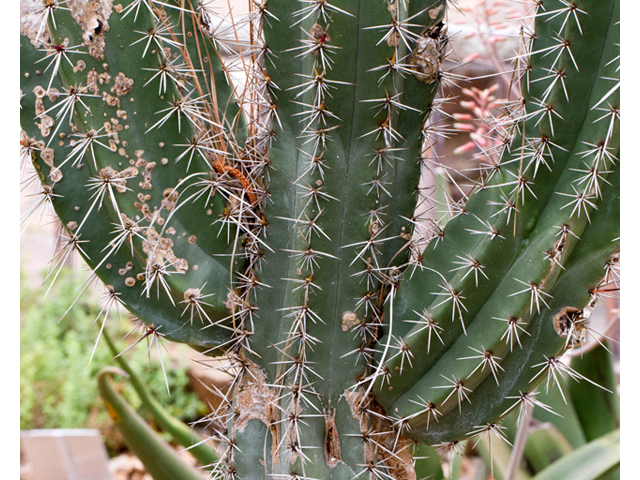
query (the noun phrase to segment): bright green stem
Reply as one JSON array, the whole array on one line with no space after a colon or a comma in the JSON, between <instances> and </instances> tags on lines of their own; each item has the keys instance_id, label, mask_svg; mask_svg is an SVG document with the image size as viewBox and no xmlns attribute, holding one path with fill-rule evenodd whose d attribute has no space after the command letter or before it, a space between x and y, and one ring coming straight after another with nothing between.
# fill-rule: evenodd
<instances>
[{"instance_id":1,"label":"bright green stem","mask_svg":"<svg viewBox=\"0 0 640 480\"><path fill-rule=\"evenodd\" d=\"M197 460L202 466L208 466L213 464L218 461L218 457L205 439L197 434L189 427L168 413L154 397L145 383L129 365L119 353L106 331L103 334L106 342L113 354L116 356L115 359L123 370L127 373L127 378L136 391L144 407L151 413L158 424L178 443L187 449Z\"/></svg>"},{"instance_id":2,"label":"bright green stem","mask_svg":"<svg viewBox=\"0 0 640 480\"><path fill-rule=\"evenodd\" d=\"M126 402L122 396L114 389L111 379L112 375L123 375L122 371L113 367L106 367L98 373L98 384L100 393L109 413L128 446L142 462L155 480L202 480L207 477L184 462L170 446L160 438Z\"/></svg>"}]
</instances>

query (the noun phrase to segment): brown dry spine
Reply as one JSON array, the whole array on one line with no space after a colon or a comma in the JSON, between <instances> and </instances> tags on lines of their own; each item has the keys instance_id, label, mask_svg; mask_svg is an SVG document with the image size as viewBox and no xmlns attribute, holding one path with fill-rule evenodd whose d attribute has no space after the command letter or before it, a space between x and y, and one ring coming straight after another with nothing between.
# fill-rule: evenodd
<instances>
[{"instance_id":1,"label":"brown dry spine","mask_svg":"<svg viewBox=\"0 0 640 480\"><path fill-rule=\"evenodd\" d=\"M216 171L221 174L228 172L235 176L237 180L241 183L247 194L252 204L257 203L257 198L254 192L253 188L250 183L244 175L237 169L223 164L223 163L219 158L214 162L213 166Z\"/></svg>"}]
</instances>

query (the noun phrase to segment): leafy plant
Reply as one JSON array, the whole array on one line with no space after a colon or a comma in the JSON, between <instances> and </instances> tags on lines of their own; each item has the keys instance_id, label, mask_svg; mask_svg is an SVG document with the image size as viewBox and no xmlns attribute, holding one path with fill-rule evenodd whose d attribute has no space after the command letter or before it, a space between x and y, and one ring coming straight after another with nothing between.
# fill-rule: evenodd
<instances>
[{"instance_id":1,"label":"leafy plant","mask_svg":"<svg viewBox=\"0 0 640 480\"><path fill-rule=\"evenodd\" d=\"M82 283L79 276L65 267L46 299L42 298L41 290L29 284L24 278L21 282L20 385L20 429L55 428L96 428L102 431L110 451L117 452L124 447L112 428L108 416L101 404L94 378L99 370L112 364L113 355L102 345L92 355L97 329L94 323L100 312L93 298L82 299L64 315ZM166 371L166 380L155 354L149 360L145 349L138 349L128 354L128 360L134 368L147 373L145 377L150 389L168 412L179 420L187 422L196 420L206 414L206 406L192 393L186 368L174 366ZM130 330L128 319L124 318L122 322L113 322L111 333L119 338L125 336ZM128 386L123 393L128 402L135 408L140 408L143 404Z\"/></svg>"},{"instance_id":2,"label":"leafy plant","mask_svg":"<svg viewBox=\"0 0 640 480\"><path fill-rule=\"evenodd\" d=\"M500 418L538 404L535 387L561 386L561 377L586 380L560 358L594 332L587 322L593 307L615 279L619 239L619 1L544 1L531 8L536 33L522 27L523 47L515 58L513 74L523 96L509 103L494 129L502 140L499 152L488 152L478 179L463 187L452 184L451 170L430 148L449 134L428 116L442 111L439 93L463 79L441 67L447 53L447 0L252 1L249 16L229 21L217 17L214 6L193 1L135 0L121 3L46 0L22 16L22 158L36 164L41 204L51 203L65 226L59 260L76 248L106 286L103 312L121 303L147 325L142 337L184 342L209 355L227 355L234 380L215 416L226 424L211 473L226 478L416 478L415 454L426 444L454 452L466 438L504 438ZM431 187L418 188L421 170L436 181Z\"/></svg>"}]
</instances>

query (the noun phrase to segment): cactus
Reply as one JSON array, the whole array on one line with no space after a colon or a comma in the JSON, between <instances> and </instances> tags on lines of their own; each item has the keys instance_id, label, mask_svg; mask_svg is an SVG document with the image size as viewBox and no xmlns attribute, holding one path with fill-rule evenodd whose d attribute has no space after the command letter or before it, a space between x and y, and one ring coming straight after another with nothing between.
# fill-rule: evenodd
<instances>
[{"instance_id":1,"label":"cactus","mask_svg":"<svg viewBox=\"0 0 640 480\"><path fill-rule=\"evenodd\" d=\"M101 333L111 312L123 306L139 318L143 337L186 343L207 355L227 355L234 380L215 416L226 424L210 474L224 478L415 479L414 452L426 443L450 451L468 437L504 438L499 420L513 410L537 404L535 388L560 387L560 377L589 381L559 358L594 333L587 317L614 278L619 249L619 2L612 0L536 1L535 32L522 29L523 43L512 73L523 92L493 128L503 140L499 150L488 152L476 179L455 198L446 187L418 188L421 169L435 178L451 178L450 170L431 148L448 135L429 115L443 110L440 92L462 79L442 67L447 53L447 12L453 2L442 0L254 0L246 18L220 19L213 4L187 0L67 0L22 2L21 49L21 154L37 171L24 182L42 185L33 210L51 203L62 223L54 267L76 249L89 265L105 286Z\"/></svg>"}]
</instances>

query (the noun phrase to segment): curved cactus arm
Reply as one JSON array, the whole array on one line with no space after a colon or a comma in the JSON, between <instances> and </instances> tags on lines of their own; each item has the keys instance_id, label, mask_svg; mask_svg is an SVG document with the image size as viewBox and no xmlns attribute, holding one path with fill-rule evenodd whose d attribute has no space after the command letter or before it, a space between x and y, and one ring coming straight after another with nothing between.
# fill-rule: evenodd
<instances>
[{"instance_id":1,"label":"curved cactus arm","mask_svg":"<svg viewBox=\"0 0 640 480\"><path fill-rule=\"evenodd\" d=\"M528 329L531 336L520 336L522 349L519 345L507 354L500 365L506 370L499 375L499 386L491 376L491 382L484 382L468 396L474 405L480 403L488 407L465 414L438 417L438 422L431 424L427 436L437 439L435 443L446 440L454 432L460 435L474 431L479 426L497 421L501 416L535 398L526 394L541 382L544 389L557 388L561 385L555 380L570 376L573 380L586 381L590 380L573 374L574 370L564 369L558 362L567 345L576 340L571 336L559 336L555 326L563 318L558 316L566 306L585 305L584 311L587 316L591 305L597 300L596 291L604 272L603 267L611 257L612 250L616 251L616 240L619 234L617 218L619 214L619 201L614 201L610 204L602 205L600 210L593 213L592 222L583 233L575 252L578 256L565 262L565 270L550 293L553 297L549 302L549 309L542 312ZM614 197L619 196L619 172L609 177L611 185L607 185L606 193ZM581 255L589 255L590 262L580 261Z\"/></svg>"},{"instance_id":2,"label":"curved cactus arm","mask_svg":"<svg viewBox=\"0 0 640 480\"><path fill-rule=\"evenodd\" d=\"M618 3L582 2L580 22L563 22L564 16L538 15L525 87L524 110L516 116L518 129L508 149L467 203L464 211L446 225L443 237L439 237L426 248L422 267L403 282L393 315L400 320L394 326L393 337L403 339L405 351L429 353L413 368L401 368L404 356L399 355L385 362L385 376L378 379L377 397L386 409L406 421L411 429L408 435L433 444L471 434L498 420L500 414L477 416L485 404L480 391L502 390L516 370L522 373L525 364L542 370L528 386L521 385L522 393L530 390L546 373L544 352L554 368L556 358L572 341L554 332L553 324L566 306L576 312L586 308L590 293L604 276L602 270L577 276L570 267L583 268L585 263L604 266L618 247L616 223L619 205L617 185L619 140L618 98L615 93L607 98L611 106L604 114L596 109L616 75L619 8ZM515 370L509 357L518 357L525 350L528 360ZM615 219L610 223L598 214L611 208ZM547 11L563 10L561 2L544 4ZM455 417L464 430L452 429L447 417ZM604 248L594 246L603 236L610 240ZM583 128L561 128L564 121ZM513 329L525 326L530 337ZM474 415L468 416L463 412L472 404ZM517 332L522 346L511 342ZM528 348L530 338L538 347ZM597 231L591 227L603 221ZM575 285L568 289L569 277Z\"/></svg>"},{"instance_id":3,"label":"curved cactus arm","mask_svg":"<svg viewBox=\"0 0 640 480\"><path fill-rule=\"evenodd\" d=\"M98 374L98 383L100 394L107 407L108 412L131 449L142 462L147 470L155 480L173 480L177 479L192 480L204 480L206 476L193 467L185 463L171 447L159 437L126 402L122 396L115 390L111 382L111 376L125 373L114 367L105 367Z\"/></svg>"},{"instance_id":4,"label":"curved cactus arm","mask_svg":"<svg viewBox=\"0 0 640 480\"><path fill-rule=\"evenodd\" d=\"M163 8L148 0L118 7L68 2L69 10L56 8L47 31L51 43L44 42L44 33L34 47L28 31L21 38L22 104L21 117L23 154L33 160L45 190L38 196L52 203L62 223L60 259L76 248L107 287L113 304L121 303L168 339L188 343L201 350L227 345L233 330L228 298L234 287L234 272L242 268L243 259L234 243L238 243L237 220L239 199L247 206L245 193L252 188L241 171L233 166L240 150L229 130L244 125L224 68L210 41L200 32L200 16L187 8Z\"/></svg>"},{"instance_id":5,"label":"curved cactus arm","mask_svg":"<svg viewBox=\"0 0 640 480\"><path fill-rule=\"evenodd\" d=\"M103 334L107 345L114 355L116 360L120 366L127 375L127 378L136 391L142 403L148 410L161 427L172 436L174 440L184 447L197 459L199 463L205 467L216 463L219 459L207 441L182 422L171 416L153 396L148 387L133 369L128 364L120 354L106 331Z\"/></svg>"}]
</instances>

